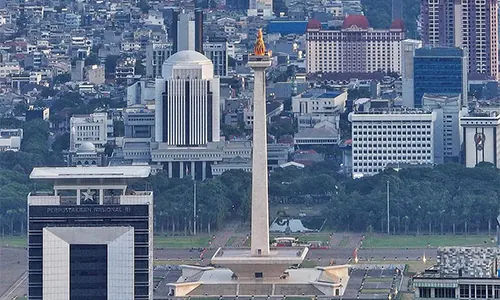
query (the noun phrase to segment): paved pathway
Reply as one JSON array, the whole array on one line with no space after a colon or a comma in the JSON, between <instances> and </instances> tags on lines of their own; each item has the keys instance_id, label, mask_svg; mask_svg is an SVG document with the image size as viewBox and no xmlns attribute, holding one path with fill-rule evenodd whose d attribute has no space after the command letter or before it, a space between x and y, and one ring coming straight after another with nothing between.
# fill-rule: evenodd
<instances>
[{"instance_id":1,"label":"paved pathway","mask_svg":"<svg viewBox=\"0 0 500 300\"><path fill-rule=\"evenodd\" d=\"M212 242L211 248L212 247L222 247L226 245L229 240L235 233L235 232L240 224L240 221L233 221L231 222L225 226L223 230L216 233L215 238Z\"/></svg>"}]
</instances>

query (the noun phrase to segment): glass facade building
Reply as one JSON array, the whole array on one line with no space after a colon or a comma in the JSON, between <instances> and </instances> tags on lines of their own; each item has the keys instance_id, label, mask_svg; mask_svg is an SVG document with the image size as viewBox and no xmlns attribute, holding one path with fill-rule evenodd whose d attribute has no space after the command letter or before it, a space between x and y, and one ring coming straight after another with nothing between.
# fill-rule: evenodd
<instances>
[{"instance_id":1,"label":"glass facade building","mask_svg":"<svg viewBox=\"0 0 500 300\"><path fill-rule=\"evenodd\" d=\"M415 50L414 61L414 107L422 107L422 98L425 93L434 94L462 94L463 105L467 104L467 66L465 53L462 49L456 48L442 48L438 47L434 48L426 47Z\"/></svg>"}]
</instances>

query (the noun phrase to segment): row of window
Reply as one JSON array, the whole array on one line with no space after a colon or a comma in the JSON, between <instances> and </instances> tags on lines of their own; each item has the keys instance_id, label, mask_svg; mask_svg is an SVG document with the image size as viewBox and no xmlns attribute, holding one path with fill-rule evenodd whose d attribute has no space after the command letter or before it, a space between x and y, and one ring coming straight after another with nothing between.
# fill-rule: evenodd
<instances>
[{"instance_id":1,"label":"row of window","mask_svg":"<svg viewBox=\"0 0 500 300\"><path fill-rule=\"evenodd\" d=\"M461 284L459 288L459 298L462 299L470 298L475 299L500 299L500 285L463 284ZM452 299L456 298L456 288L436 288L420 287L419 292L420 298L447 298ZM434 293L431 291L434 290Z\"/></svg>"},{"instance_id":2,"label":"row of window","mask_svg":"<svg viewBox=\"0 0 500 300\"><path fill-rule=\"evenodd\" d=\"M429 141L432 139L429 137L405 137L407 136L399 137L392 136L384 137L373 137L373 138L369 136L367 137L359 138L355 136L357 134L353 134L353 140L354 142L359 141L367 141L371 142L372 141L405 141Z\"/></svg>"},{"instance_id":3,"label":"row of window","mask_svg":"<svg viewBox=\"0 0 500 300\"><path fill-rule=\"evenodd\" d=\"M377 156L373 157L361 156L355 156L353 157L353 161L358 161L362 160L367 161L373 161L377 160L388 161L394 160L399 161L416 161L431 160L431 156L424 156L420 155L414 156L403 156L400 155L396 156L381 156L377 157Z\"/></svg>"},{"instance_id":4,"label":"row of window","mask_svg":"<svg viewBox=\"0 0 500 300\"><path fill-rule=\"evenodd\" d=\"M423 150L420 149L416 150L403 149L395 150L387 149L381 150L382 149L377 150L367 149L369 150L366 149L362 150L353 150L354 155L355 154L362 154L360 153L370 154L383 153L383 154L387 153L391 154L392 153L396 154L396 153L400 154L404 154L409 153L407 154L414 153L431 153L431 149Z\"/></svg>"},{"instance_id":5,"label":"row of window","mask_svg":"<svg viewBox=\"0 0 500 300\"><path fill-rule=\"evenodd\" d=\"M353 125L353 129L403 129L428 129L432 128L430 124L424 125L426 124L412 125L403 125L393 124L391 125Z\"/></svg>"},{"instance_id":6,"label":"row of window","mask_svg":"<svg viewBox=\"0 0 500 300\"><path fill-rule=\"evenodd\" d=\"M377 161L377 158L373 158L369 160L366 160L362 162L356 161L353 162L353 166L369 166L373 165L374 166L378 165L380 166L385 165L388 161L393 161L401 163L410 162L421 161L419 162L426 161L431 161L431 157L429 156L397 156L399 157L391 156L383 156L385 157L380 157L380 162Z\"/></svg>"}]
</instances>

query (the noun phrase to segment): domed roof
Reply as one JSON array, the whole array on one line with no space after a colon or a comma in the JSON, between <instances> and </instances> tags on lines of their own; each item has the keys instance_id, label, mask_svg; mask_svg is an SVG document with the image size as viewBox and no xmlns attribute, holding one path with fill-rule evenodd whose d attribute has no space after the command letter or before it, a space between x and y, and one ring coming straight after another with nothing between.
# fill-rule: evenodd
<instances>
[{"instance_id":1,"label":"domed roof","mask_svg":"<svg viewBox=\"0 0 500 300\"><path fill-rule=\"evenodd\" d=\"M96 149L93 143L89 142L83 142L79 148L78 148L77 152L95 152L96 150Z\"/></svg>"},{"instance_id":2,"label":"domed roof","mask_svg":"<svg viewBox=\"0 0 500 300\"><path fill-rule=\"evenodd\" d=\"M312 29L321 29L322 27L321 22L315 19L311 19L311 21L310 19L307 25L307 30Z\"/></svg>"},{"instance_id":3,"label":"domed roof","mask_svg":"<svg viewBox=\"0 0 500 300\"><path fill-rule=\"evenodd\" d=\"M353 26L355 26L362 29L368 29L369 27L369 23L367 18L363 15L349 15L344 19L343 24L343 29L347 29Z\"/></svg>"},{"instance_id":4,"label":"domed roof","mask_svg":"<svg viewBox=\"0 0 500 300\"><path fill-rule=\"evenodd\" d=\"M390 29L399 29L404 30L405 28L405 26L403 20L399 19L397 19L393 21L390 27Z\"/></svg>"},{"instance_id":5,"label":"domed roof","mask_svg":"<svg viewBox=\"0 0 500 300\"><path fill-rule=\"evenodd\" d=\"M210 59L209 59L204 55L196 51L192 50L184 50L176 53L169 57L165 62L165 64L179 65L180 64L205 63L211 63Z\"/></svg>"}]
</instances>

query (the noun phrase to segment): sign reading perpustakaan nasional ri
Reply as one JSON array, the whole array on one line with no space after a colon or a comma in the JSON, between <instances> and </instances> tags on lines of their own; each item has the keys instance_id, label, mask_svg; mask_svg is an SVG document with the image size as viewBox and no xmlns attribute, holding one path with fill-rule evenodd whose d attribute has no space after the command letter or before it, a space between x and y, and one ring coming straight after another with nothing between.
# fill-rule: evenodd
<instances>
[{"instance_id":1,"label":"sign reading perpustakaan nasional ri","mask_svg":"<svg viewBox=\"0 0 500 300\"><path fill-rule=\"evenodd\" d=\"M111 205L89 206L85 206L31 206L29 209L29 213L30 217L45 216L63 216L67 217L76 216L138 216L148 215L148 205Z\"/></svg>"}]
</instances>

